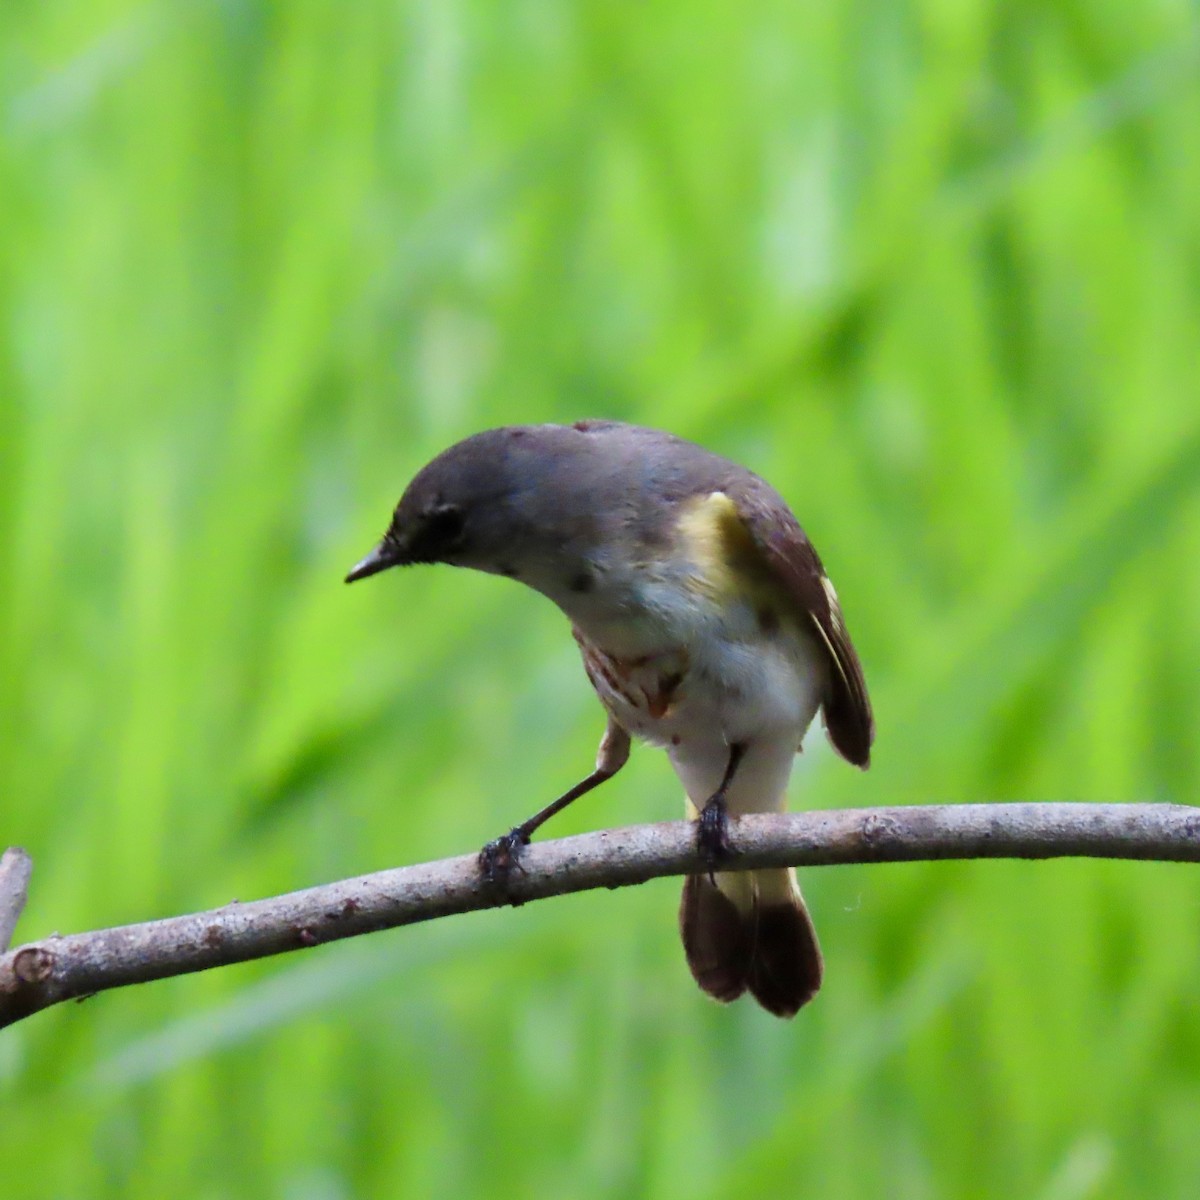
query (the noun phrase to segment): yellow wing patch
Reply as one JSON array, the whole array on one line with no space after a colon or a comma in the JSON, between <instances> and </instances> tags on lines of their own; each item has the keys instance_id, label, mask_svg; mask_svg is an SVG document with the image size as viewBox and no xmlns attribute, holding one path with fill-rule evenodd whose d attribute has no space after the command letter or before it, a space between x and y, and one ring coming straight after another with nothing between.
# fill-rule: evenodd
<instances>
[{"instance_id":1,"label":"yellow wing patch","mask_svg":"<svg viewBox=\"0 0 1200 1200\"><path fill-rule=\"evenodd\" d=\"M777 599L781 590L763 559L733 500L727 494L718 491L696 498L684 508L677 527L682 546L697 569L696 585L714 598L725 599L740 596L766 601Z\"/></svg>"}]
</instances>

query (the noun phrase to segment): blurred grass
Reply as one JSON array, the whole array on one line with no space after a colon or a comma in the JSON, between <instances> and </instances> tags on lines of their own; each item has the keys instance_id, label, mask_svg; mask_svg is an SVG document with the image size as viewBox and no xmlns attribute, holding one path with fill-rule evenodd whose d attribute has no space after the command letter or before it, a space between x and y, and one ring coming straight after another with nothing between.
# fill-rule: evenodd
<instances>
[{"instance_id":1,"label":"blurred grass","mask_svg":"<svg viewBox=\"0 0 1200 1200\"><path fill-rule=\"evenodd\" d=\"M146 918L472 848L575 779L592 754L601 719L556 612L502 581L428 570L346 592L339 582L417 466L450 441L489 424L609 415L667 427L751 464L790 497L836 578L873 689L881 732L871 773L845 771L814 737L796 772L797 804L1036 798L1196 802L1200 777L1200 342L1200 37L1190 5L745 4L258 3L12 3L0 30L0 841L28 845L38 865L23 936ZM477 916L89 1001L36 1019L0 1037L0 1161L25 1196L746 1195L1081 1198L1190 1196L1200 1173L1200 892L1191 869L1141 863L975 864L813 871L805 884L824 936L830 975L820 1002L787 1027L744 1005L718 1010L696 996L675 941L673 883ZM676 815L679 792L662 757L643 751L618 783L562 818L561 831Z\"/></svg>"}]
</instances>

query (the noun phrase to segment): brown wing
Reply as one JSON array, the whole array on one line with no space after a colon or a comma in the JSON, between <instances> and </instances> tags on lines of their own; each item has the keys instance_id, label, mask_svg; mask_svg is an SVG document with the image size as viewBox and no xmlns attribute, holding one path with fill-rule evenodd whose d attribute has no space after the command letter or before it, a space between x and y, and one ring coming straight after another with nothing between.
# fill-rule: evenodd
<instances>
[{"instance_id":1,"label":"brown wing","mask_svg":"<svg viewBox=\"0 0 1200 1200\"><path fill-rule=\"evenodd\" d=\"M755 477L749 486L730 488L730 495L762 558L815 628L828 654L831 669L829 689L823 701L823 718L831 743L846 760L865 769L868 765L874 734L873 714L861 666L846 629L835 592L810 541L787 506L765 483Z\"/></svg>"}]
</instances>

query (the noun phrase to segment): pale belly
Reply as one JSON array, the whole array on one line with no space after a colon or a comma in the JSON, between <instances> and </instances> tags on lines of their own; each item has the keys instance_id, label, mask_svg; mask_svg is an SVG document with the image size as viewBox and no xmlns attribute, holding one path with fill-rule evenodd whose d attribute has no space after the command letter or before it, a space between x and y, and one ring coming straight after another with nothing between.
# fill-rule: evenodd
<instances>
[{"instance_id":1,"label":"pale belly","mask_svg":"<svg viewBox=\"0 0 1200 1200\"><path fill-rule=\"evenodd\" d=\"M629 733L642 740L665 748L688 796L693 816L721 786L733 744L743 746L743 759L726 793L727 810L732 814L784 809L793 759L818 708L824 689L824 665L815 648L802 639L779 636L748 642L713 641L639 659L619 661L604 654L577 633L589 678L606 709Z\"/></svg>"},{"instance_id":2,"label":"pale belly","mask_svg":"<svg viewBox=\"0 0 1200 1200\"><path fill-rule=\"evenodd\" d=\"M721 747L763 739L790 741L795 752L818 709L825 686L824 663L815 644L797 634L780 632L742 641L720 636L699 637L679 648L629 659L616 659L577 633L589 677L607 711L634 736L656 745L673 748L695 743Z\"/></svg>"},{"instance_id":3,"label":"pale belly","mask_svg":"<svg viewBox=\"0 0 1200 1200\"><path fill-rule=\"evenodd\" d=\"M571 619L589 677L607 712L634 737L665 749L694 806L702 806L721 784L733 744L742 746L745 753L727 797L730 813L783 808L793 760L828 688L826 655L812 632L780 607L754 605L747 597L726 597L720 601L670 579L660 587L639 586L636 605L617 603L618 594L601 590L583 599L553 596Z\"/></svg>"}]
</instances>

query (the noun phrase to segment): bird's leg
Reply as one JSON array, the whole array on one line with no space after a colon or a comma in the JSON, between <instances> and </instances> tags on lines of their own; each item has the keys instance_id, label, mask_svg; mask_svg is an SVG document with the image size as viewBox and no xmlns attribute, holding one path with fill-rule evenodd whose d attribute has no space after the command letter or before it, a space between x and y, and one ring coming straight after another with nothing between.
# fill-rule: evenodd
<instances>
[{"instance_id":1,"label":"bird's leg","mask_svg":"<svg viewBox=\"0 0 1200 1200\"><path fill-rule=\"evenodd\" d=\"M722 780L717 790L708 800L699 813L697 835L698 846L707 861L710 875L721 864L733 856L734 852L728 840L728 817L726 801L727 792L746 750L746 743L732 743L729 748L729 758Z\"/></svg>"},{"instance_id":2,"label":"bird's leg","mask_svg":"<svg viewBox=\"0 0 1200 1200\"><path fill-rule=\"evenodd\" d=\"M630 736L626 730L610 718L598 751L595 771L552 802L506 834L486 844L478 855L480 870L490 884L504 884L514 867L519 867L519 857L524 847L528 845L534 832L549 819L573 802L616 774L627 762L630 750Z\"/></svg>"}]
</instances>

